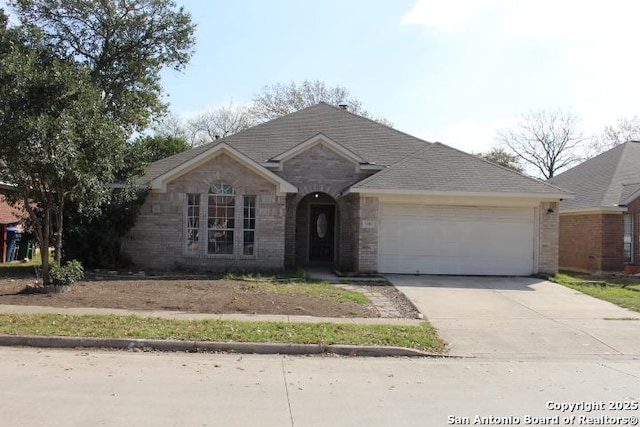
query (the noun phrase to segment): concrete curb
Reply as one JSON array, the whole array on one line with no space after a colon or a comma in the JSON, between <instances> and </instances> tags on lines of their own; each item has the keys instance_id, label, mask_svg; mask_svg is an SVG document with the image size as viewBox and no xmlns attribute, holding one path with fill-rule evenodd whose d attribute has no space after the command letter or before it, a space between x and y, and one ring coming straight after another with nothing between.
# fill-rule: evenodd
<instances>
[{"instance_id":1,"label":"concrete curb","mask_svg":"<svg viewBox=\"0 0 640 427\"><path fill-rule=\"evenodd\" d=\"M71 337L55 336L24 336L0 335L0 346L11 346L53 348L92 348L126 350L149 350L171 352L225 352L249 354L274 354L303 355L334 354L346 356L373 357L428 357L447 358L452 356L425 352L413 349L401 347L341 345L301 344L271 343L227 342L191 341L144 339Z\"/></svg>"}]
</instances>

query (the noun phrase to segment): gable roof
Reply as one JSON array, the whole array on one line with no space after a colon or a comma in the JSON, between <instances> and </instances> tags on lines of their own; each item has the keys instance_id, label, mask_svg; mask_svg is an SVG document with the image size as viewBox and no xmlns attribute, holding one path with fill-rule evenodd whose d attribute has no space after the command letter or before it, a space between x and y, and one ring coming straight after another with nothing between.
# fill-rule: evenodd
<instances>
[{"instance_id":1,"label":"gable roof","mask_svg":"<svg viewBox=\"0 0 640 427\"><path fill-rule=\"evenodd\" d=\"M369 163L381 165L390 165L399 161L403 158L430 145L430 143L350 112L324 103L315 105L242 131L214 142L197 147L153 163L147 167L143 180L147 182L186 162L210 149L220 142L224 142L258 163L268 162L321 133L357 157Z\"/></svg>"},{"instance_id":2,"label":"gable roof","mask_svg":"<svg viewBox=\"0 0 640 427\"><path fill-rule=\"evenodd\" d=\"M387 169L352 186L352 192L367 193L383 193L390 192L397 193L400 188L405 193L424 194L453 193L466 194L470 193L499 194L527 197L538 195L553 198L571 197L569 193L549 184L486 161L478 157L437 142L411 155Z\"/></svg>"},{"instance_id":3,"label":"gable roof","mask_svg":"<svg viewBox=\"0 0 640 427\"><path fill-rule=\"evenodd\" d=\"M323 133L319 133L311 138L272 158L272 160L278 161L280 162L285 161L317 145L321 145L325 146L346 159L359 164L367 162L359 156L327 137Z\"/></svg>"},{"instance_id":4,"label":"gable roof","mask_svg":"<svg viewBox=\"0 0 640 427\"><path fill-rule=\"evenodd\" d=\"M562 201L561 210L604 209L617 208L625 205L630 201L629 197L636 193L640 187L640 142L632 141L619 145L568 170L548 180L552 184L568 189L576 194L575 199Z\"/></svg>"},{"instance_id":5,"label":"gable roof","mask_svg":"<svg viewBox=\"0 0 640 427\"><path fill-rule=\"evenodd\" d=\"M192 157L176 166L159 175L150 180L150 185L151 189L166 191L166 184L172 180L184 174L223 153L228 155L245 166L250 170L276 185L279 193L297 193L297 188L293 185L257 163L232 147L223 142L220 142L204 151L200 151L196 156Z\"/></svg>"},{"instance_id":6,"label":"gable roof","mask_svg":"<svg viewBox=\"0 0 640 427\"><path fill-rule=\"evenodd\" d=\"M549 199L572 197L569 193L552 185L523 175L439 143L427 142L371 120L325 103L321 103L259 125L222 139L175 155L149 165L141 182L146 183L151 182L154 188L162 188L157 182L165 182L192 165L200 164L221 146L233 151L237 157L243 157L246 164L276 176L266 168L278 168L281 162L321 142L363 168L380 171L352 186L349 191L362 193L389 192L409 194L433 194L442 193L507 195L513 197L533 197ZM296 192L290 188L284 192Z\"/></svg>"}]
</instances>

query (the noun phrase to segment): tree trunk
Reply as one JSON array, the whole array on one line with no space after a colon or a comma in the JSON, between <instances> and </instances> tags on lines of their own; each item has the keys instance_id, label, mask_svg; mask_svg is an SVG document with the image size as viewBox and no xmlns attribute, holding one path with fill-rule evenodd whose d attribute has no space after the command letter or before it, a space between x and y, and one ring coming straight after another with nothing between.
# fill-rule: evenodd
<instances>
[{"instance_id":1,"label":"tree trunk","mask_svg":"<svg viewBox=\"0 0 640 427\"><path fill-rule=\"evenodd\" d=\"M43 285L49 285L51 281L49 270L50 270L49 265L50 228L51 210L50 206L47 206L44 213L42 223L41 240L40 245L42 269L42 275Z\"/></svg>"},{"instance_id":2,"label":"tree trunk","mask_svg":"<svg viewBox=\"0 0 640 427\"><path fill-rule=\"evenodd\" d=\"M31 203L30 193L28 190L23 193L24 208L25 207L33 224L33 229L37 242L40 247L41 267L43 285L47 285L50 283L49 268L49 251L48 251L50 240L50 223L52 207L52 202L50 198L46 198L41 205L43 209L42 216L40 219Z\"/></svg>"},{"instance_id":3,"label":"tree trunk","mask_svg":"<svg viewBox=\"0 0 640 427\"><path fill-rule=\"evenodd\" d=\"M58 204L56 214L55 229L54 233L55 245L55 253L54 258L57 264L62 266L62 256L63 234L63 222L64 214L63 216L64 202L64 194L60 189L58 192Z\"/></svg>"}]
</instances>

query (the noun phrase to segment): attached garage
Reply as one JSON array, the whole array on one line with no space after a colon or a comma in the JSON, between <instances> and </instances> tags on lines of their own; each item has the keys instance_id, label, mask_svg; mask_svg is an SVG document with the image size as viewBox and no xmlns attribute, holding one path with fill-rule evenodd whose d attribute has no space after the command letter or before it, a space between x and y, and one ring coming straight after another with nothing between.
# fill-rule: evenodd
<instances>
[{"instance_id":1,"label":"attached garage","mask_svg":"<svg viewBox=\"0 0 640 427\"><path fill-rule=\"evenodd\" d=\"M411 204L380 203L378 242L378 271L385 273L474 275L529 275L535 272L536 242L536 210L532 207L486 207L434 206Z\"/></svg>"}]
</instances>

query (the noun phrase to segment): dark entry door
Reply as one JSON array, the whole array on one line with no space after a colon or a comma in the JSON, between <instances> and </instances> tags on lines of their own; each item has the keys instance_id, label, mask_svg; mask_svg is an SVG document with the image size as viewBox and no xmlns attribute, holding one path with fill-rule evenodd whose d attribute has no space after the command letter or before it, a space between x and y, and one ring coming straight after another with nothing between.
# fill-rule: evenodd
<instances>
[{"instance_id":1,"label":"dark entry door","mask_svg":"<svg viewBox=\"0 0 640 427\"><path fill-rule=\"evenodd\" d=\"M334 253L334 218L335 206L331 205L311 205L310 232L310 261L333 261Z\"/></svg>"}]
</instances>

